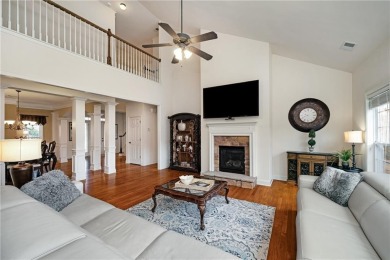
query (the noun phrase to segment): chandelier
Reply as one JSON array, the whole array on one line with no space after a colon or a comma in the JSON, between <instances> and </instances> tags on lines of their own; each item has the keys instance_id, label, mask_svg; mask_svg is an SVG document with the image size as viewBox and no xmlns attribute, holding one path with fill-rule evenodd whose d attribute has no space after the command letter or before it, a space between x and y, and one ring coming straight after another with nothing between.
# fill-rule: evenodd
<instances>
[{"instance_id":1,"label":"chandelier","mask_svg":"<svg viewBox=\"0 0 390 260\"><path fill-rule=\"evenodd\" d=\"M16 120L12 123L5 122L5 129L16 130L25 130L26 128L26 127L20 119L19 102L19 93L21 92L20 90L16 90L18 94L17 105L17 116Z\"/></svg>"}]
</instances>

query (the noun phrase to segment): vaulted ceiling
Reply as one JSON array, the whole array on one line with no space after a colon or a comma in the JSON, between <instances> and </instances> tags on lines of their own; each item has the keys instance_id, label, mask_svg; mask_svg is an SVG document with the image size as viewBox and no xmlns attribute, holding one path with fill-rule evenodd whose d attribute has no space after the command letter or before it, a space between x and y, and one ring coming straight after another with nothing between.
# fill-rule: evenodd
<instances>
[{"instance_id":1,"label":"vaulted ceiling","mask_svg":"<svg viewBox=\"0 0 390 260\"><path fill-rule=\"evenodd\" d=\"M200 29L206 29L270 43L272 53L344 71L351 72L378 47L390 38L390 1L295 1L291 0L281 1L245 1L241 0L231 1L218 0L210 1L201 0L195 1L184 0L184 32L194 35L199 34ZM124 0L96 0L116 11L116 34L139 46L150 42L159 35L157 29L160 21L169 23L175 31L180 31L180 1ZM23 102L42 103L41 99L52 100L56 105L69 102L69 97L63 96L45 97L34 93L22 92ZM356 47L351 51L343 51L340 47L345 41L356 43ZM15 99L17 93L12 89L6 90L6 96ZM127 4L127 9L123 11L118 7L121 2ZM12 79L2 77L3 83Z\"/></svg>"},{"instance_id":2,"label":"vaulted ceiling","mask_svg":"<svg viewBox=\"0 0 390 260\"><path fill-rule=\"evenodd\" d=\"M184 32L195 35L199 33L200 28L271 43L272 53L344 71L351 72L390 36L390 1L241 1L225 1L221 0L209 1L189 1L185 0L183 5L184 21ZM176 31L180 31L180 1L152 1L148 0L132 1L100 1L105 4L110 3L110 7L116 11L116 33L139 46L145 43L150 43L152 38L157 36L157 23L161 21L169 23ZM355 43L356 47L351 51L346 51L339 48L345 41ZM127 5L127 11L120 10L118 5L122 2Z\"/></svg>"}]
</instances>

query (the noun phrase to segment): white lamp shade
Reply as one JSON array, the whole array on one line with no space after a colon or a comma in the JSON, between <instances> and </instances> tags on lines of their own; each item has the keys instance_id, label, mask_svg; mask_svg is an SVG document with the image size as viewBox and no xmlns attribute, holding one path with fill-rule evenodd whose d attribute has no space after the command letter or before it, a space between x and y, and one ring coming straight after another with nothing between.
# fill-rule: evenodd
<instances>
[{"instance_id":1,"label":"white lamp shade","mask_svg":"<svg viewBox=\"0 0 390 260\"><path fill-rule=\"evenodd\" d=\"M176 48L174 51L175 58L180 61L183 59L183 50L179 47L180 48Z\"/></svg>"},{"instance_id":2,"label":"white lamp shade","mask_svg":"<svg viewBox=\"0 0 390 260\"><path fill-rule=\"evenodd\" d=\"M5 162L19 162L38 159L42 157L41 150L41 145L42 139L5 139L0 141L0 161Z\"/></svg>"},{"instance_id":3,"label":"white lamp shade","mask_svg":"<svg viewBox=\"0 0 390 260\"><path fill-rule=\"evenodd\" d=\"M363 143L363 132L361 131L346 131L348 132L344 132L344 136L345 142L350 143Z\"/></svg>"},{"instance_id":4,"label":"white lamp shade","mask_svg":"<svg viewBox=\"0 0 390 260\"><path fill-rule=\"evenodd\" d=\"M186 49L184 51L184 55L186 59L188 59L192 56L192 52Z\"/></svg>"}]
</instances>

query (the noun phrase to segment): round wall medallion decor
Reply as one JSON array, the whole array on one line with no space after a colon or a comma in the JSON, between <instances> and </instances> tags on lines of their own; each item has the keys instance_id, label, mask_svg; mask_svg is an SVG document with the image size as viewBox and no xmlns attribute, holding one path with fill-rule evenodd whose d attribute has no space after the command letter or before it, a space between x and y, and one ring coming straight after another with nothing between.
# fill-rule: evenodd
<instances>
[{"instance_id":1,"label":"round wall medallion decor","mask_svg":"<svg viewBox=\"0 0 390 260\"><path fill-rule=\"evenodd\" d=\"M312 98L307 98L299 101L294 104L290 109L288 116L289 121L292 126L296 129L302 132L308 132L312 129L317 131L323 128L328 122L330 117L330 113L329 109L325 103L320 100Z\"/></svg>"}]
</instances>

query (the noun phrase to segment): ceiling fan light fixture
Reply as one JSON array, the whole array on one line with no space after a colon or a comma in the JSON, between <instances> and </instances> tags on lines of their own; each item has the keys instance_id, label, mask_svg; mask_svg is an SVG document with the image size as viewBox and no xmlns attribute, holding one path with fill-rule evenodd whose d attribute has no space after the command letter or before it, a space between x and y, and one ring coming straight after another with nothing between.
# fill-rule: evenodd
<instances>
[{"instance_id":1,"label":"ceiling fan light fixture","mask_svg":"<svg viewBox=\"0 0 390 260\"><path fill-rule=\"evenodd\" d=\"M120 3L119 7L121 8L119 9L126 10L127 8L126 4L122 3Z\"/></svg>"},{"instance_id":2,"label":"ceiling fan light fixture","mask_svg":"<svg viewBox=\"0 0 390 260\"><path fill-rule=\"evenodd\" d=\"M175 49L174 52L175 58L180 61L183 59L183 52L182 48L179 47Z\"/></svg>"},{"instance_id":3,"label":"ceiling fan light fixture","mask_svg":"<svg viewBox=\"0 0 390 260\"><path fill-rule=\"evenodd\" d=\"M211 60L213 56L191 45L193 44L203 42L211 40L218 38L216 32L212 31L206 33L191 37L187 34L183 32L183 0L180 0L181 5L181 9L180 16L181 14L180 25L181 29L179 33L176 33L169 24L165 23L158 23L161 28L173 38L173 44L169 43L145 44L141 47L147 48L162 47L175 45L177 46L174 52L174 56L171 63L176 64L183 60L183 55L185 59L189 59L193 53L198 56L206 60Z\"/></svg>"},{"instance_id":4,"label":"ceiling fan light fixture","mask_svg":"<svg viewBox=\"0 0 390 260\"><path fill-rule=\"evenodd\" d=\"M186 59L188 59L192 56L192 52L186 49L184 51L184 55Z\"/></svg>"}]
</instances>

